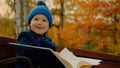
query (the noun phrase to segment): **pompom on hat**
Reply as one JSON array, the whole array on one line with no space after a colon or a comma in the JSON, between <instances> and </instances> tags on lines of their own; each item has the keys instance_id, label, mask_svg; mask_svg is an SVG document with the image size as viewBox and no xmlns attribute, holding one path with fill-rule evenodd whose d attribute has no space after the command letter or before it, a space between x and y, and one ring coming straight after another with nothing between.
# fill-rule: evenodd
<instances>
[{"instance_id":1,"label":"pompom on hat","mask_svg":"<svg viewBox=\"0 0 120 68\"><path fill-rule=\"evenodd\" d=\"M52 16L50 11L46 5L45 2L41 1L39 1L36 3L36 7L31 10L28 16L27 21L28 25L30 25L30 23L33 17L37 14L42 14L46 16L49 22L49 26L52 27Z\"/></svg>"}]
</instances>

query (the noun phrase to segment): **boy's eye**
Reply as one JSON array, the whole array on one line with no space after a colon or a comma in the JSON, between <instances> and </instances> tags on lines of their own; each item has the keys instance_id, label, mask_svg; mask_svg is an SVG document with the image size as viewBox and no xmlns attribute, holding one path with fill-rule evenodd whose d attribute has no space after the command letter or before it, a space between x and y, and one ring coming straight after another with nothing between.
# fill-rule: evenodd
<instances>
[{"instance_id":1,"label":"boy's eye","mask_svg":"<svg viewBox=\"0 0 120 68\"><path fill-rule=\"evenodd\" d=\"M47 21L45 19L42 21Z\"/></svg>"},{"instance_id":2,"label":"boy's eye","mask_svg":"<svg viewBox=\"0 0 120 68\"><path fill-rule=\"evenodd\" d=\"M34 20L38 20L36 17Z\"/></svg>"}]
</instances>

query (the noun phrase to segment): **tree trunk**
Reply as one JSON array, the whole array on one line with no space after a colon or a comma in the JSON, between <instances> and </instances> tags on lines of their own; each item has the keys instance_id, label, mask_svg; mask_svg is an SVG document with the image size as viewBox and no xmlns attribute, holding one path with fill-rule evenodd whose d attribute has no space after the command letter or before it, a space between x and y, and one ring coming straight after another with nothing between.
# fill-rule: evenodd
<instances>
[{"instance_id":1,"label":"tree trunk","mask_svg":"<svg viewBox=\"0 0 120 68\"><path fill-rule=\"evenodd\" d=\"M20 0L14 0L15 4L15 34L17 38L18 35L21 31L22 30L21 25L21 21L20 17L21 19L20 14L21 9Z\"/></svg>"},{"instance_id":2,"label":"tree trunk","mask_svg":"<svg viewBox=\"0 0 120 68\"><path fill-rule=\"evenodd\" d=\"M61 4L60 16L61 22L60 23L60 27L63 28L64 18L64 0L61 0L60 6Z\"/></svg>"},{"instance_id":3,"label":"tree trunk","mask_svg":"<svg viewBox=\"0 0 120 68\"><path fill-rule=\"evenodd\" d=\"M63 28L64 22L64 0L59 1L61 2L60 5L61 5L60 16L60 22L59 29ZM61 40L60 35L58 34L59 46L63 45L62 44L62 41L61 43L62 39Z\"/></svg>"},{"instance_id":4,"label":"tree trunk","mask_svg":"<svg viewBox=\"0 0 120 68\"><path fill-rule=\"evenodd\" d=\"M27 30L26 20L28 13L28 4L27 0L14 0L15 4L15 34L17 38L20 33L21 32Z\"/></svg>"},{"instance_id":5,"label":"tree trunk","mask_svg":"<svg viewBox=\"0 0 120 68\"><path fill-rule=\"evenodd\" d=\"M27 30L28 29L27 25L27 21L25 20L27 20L28 12L29 12L28 5L28 1L27 0L23 0L23 14L24 12L23 17L23 22L22 27L23 25L23 31Z\"/></svg>"}]
</instances>

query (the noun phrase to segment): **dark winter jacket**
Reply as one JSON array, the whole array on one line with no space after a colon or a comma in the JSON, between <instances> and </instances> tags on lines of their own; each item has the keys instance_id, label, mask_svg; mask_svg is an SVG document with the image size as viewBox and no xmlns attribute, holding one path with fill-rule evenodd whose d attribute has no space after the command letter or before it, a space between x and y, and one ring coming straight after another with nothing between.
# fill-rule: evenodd
<instances>
[{"instance_id":1,"label":"dark winter jacket","mask_svg":"<svg viewBox=\"0 0 120 68\"><path fill-rule=\"evenodd\" d=\"M43 35L39 35L31 31L27 31L29 32L22 32L19 36L17 42L17 43L30 45L35 46L44 47L53 49L55 51L56 50L55 46L52 42L50 38L48 38L45 34Z\"/></svg>"},{"instance_id":2,"label":"dark winter jacket","mask_svg":"<svg viewBox=\"0 0 120 68\"><path fill-rule=\"evenodd\" d=\"M54 43L52 43L51 39L46 36L45 34L44 35L39 35L35 33L33 31L24 32L20 33L20 35L18 36L17 43L19 43L19 44L26 44L26 45L31 45L31 46L46 47L46 48L49 48L53 50L56 51L56 48L55 46ZM20 56L21 54L22 56L27 56L27 57L30 57L31 61L34 63L33 61L34 61L34 58L36 58L37 56L34 56L31 54L32 53L32 51L28 51L26 52L26 51L24 52L24 51L23 52L22 51L20 51L19 50L16 52L16 56ZM28 68L27 66L30 66L28 65L26 66L26 64L23 64L23 62L20 62L18 63L16 68L20 68L20 65L22 68ZM36 68L36 67L33 67ZM35 60L36 61L36 60ZM23 65L23 66L22 65ZM26 67L25 66L26 66Z\"/></svg>"}]
</instances>

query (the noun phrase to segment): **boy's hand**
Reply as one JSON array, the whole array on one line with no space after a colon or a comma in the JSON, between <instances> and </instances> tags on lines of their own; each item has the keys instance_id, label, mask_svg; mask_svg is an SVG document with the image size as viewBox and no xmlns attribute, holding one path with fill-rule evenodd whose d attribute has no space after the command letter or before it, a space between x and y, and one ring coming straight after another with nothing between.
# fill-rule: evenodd
<instances>
[{"instance_id":1,"label":"boy's hand","mask_svg":"<svg viewBox=\"0 0 120 68\"><path fill-rule=\"evenodd\" d=\"M54 50L56 50L54 43L53 43L47 39L44 39L42 40L43 46L50 48Z\"/></svg>"}]
</instances>

